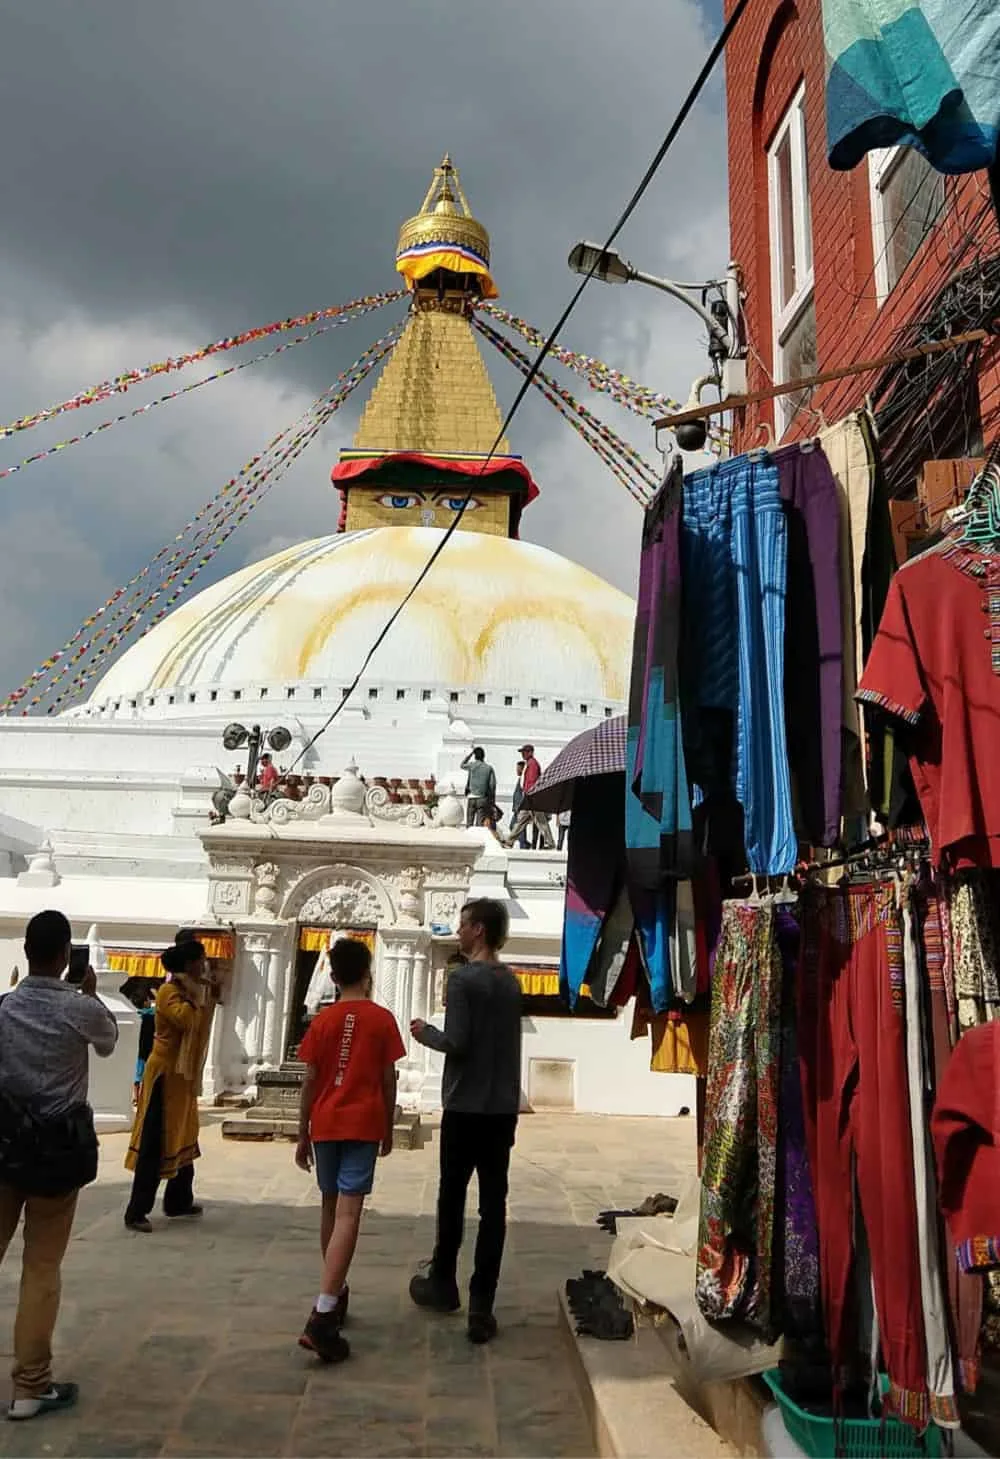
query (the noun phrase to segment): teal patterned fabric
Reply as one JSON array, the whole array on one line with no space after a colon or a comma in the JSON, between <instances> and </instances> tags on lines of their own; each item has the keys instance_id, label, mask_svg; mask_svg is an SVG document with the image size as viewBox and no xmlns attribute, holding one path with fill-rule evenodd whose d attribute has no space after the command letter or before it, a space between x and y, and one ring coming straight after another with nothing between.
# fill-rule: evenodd
<instances>
[{"instance_id":1,"label":"teal patterned fabric","mask_svg":"<svg viewBox=\"0 0 1000 1459\"><path fill-rule=\"evenodd\" d=\"M901 144L918 148L938 171L954 175L991 167L996 160L1000 123L1000 4L993 0L821 0L827 65L828 162L836 170L850 170L871 150Z\"/></svg>"}]
</instances>

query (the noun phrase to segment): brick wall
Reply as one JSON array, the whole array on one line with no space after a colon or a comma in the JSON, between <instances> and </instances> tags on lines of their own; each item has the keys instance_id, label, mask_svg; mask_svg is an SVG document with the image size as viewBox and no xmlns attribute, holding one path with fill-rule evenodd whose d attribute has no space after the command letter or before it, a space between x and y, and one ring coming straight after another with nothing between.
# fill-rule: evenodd
<instances>
[{"instance_id":1,"label":"brick wall","mask_svg":"<svg viewBox=\"0 0 1000 1459\"><path fill-rule=\"evenodd\" d=\"M875 263L867 162L848 173L836 173L827 165L824 87L825 62L819 0L752 0L727 48L727 88L731 253L744 272L747 328L751 351L748 368L750 392L768 386L774 367L771 300L766 149L800 82L805 81L807 145L812 215L818 360L821 371L892 352L905 325L923 313L929 297L949 279L959 253L967 266L974 258L970 243L982 253L994 253L1000 246L984 174L947 180L948 200L939 220L881 309L876 300ZM863 403L878 374L874 372L818 388L812 402L831 422ZM1000 428L1000 348L993 344L982 353L979 369L979 395L984 435L990 441ZM758 439L760 422L775 423L772 401L747 408L736 421L735 448L740 451ZM792 424L788 439L806 433L809 417Z\"/></svg>"}]
</instances>

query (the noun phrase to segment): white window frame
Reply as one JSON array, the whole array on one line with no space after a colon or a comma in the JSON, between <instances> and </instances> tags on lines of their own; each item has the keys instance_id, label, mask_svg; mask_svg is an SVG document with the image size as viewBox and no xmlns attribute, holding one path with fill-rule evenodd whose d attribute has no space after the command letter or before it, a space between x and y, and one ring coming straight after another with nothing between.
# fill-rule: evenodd
<instances>
[{"instance_id":1,"label":"white window frame","mask_svg":"<svg viewBox=\"0 0 1000 1459\"><path fill-rule=\"evenodd\" d=\"M767 156L773 335L774 383L779 385L787 378L784 369L784 348L791 330L814 296L814 273L805 125L805 82L798 89L782 118L767 149ZM784 262L782 238L778 155L787 139L790 143L792 223L795 277L796 282L793 294L783 305L779 304ZM776 420L782 435L790 421L794 409L786 397L776 397Z\"/></svg>"},{"instance_id":2,"label":"white window frame","mask_svg":"<svg viewBox=\"0 0 1000 1459\"><path fill-rule=\"evenodd\" d=\"M884 149L874 149L868 153L869 188L874 258L876 298L879 308L883 305L899 281L890 282L888 263L888 246L890 234L887 224L884 201L885 189L909 149L898 145Z\"/></svg>"}]
</instances>

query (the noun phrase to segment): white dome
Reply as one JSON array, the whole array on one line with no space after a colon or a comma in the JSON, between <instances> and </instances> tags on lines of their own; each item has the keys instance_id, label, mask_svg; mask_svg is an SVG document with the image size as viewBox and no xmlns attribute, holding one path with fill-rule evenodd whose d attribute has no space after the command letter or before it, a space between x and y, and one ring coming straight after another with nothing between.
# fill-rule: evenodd
<instances>
[{"instance_id":1,"label":"white dome","mask_svg":"<svg viewBox=\"0 0 1000 1459\"><path fill-rule=\"evenodd\" d=\"M180 607L122 656L100 681L91 700L92 709L133 701L140 710L144 704L232 697L231 691L260 686L335 685L345 688L361 668L364 656L443 536L442 529L388 527L313 539L229 576ZM365 684L427 691L498 690L618 704L626 697L635 607L629 597L581 567L540 546L471 532L456 532L368 667Z\"/></svg>"}]
</instances>

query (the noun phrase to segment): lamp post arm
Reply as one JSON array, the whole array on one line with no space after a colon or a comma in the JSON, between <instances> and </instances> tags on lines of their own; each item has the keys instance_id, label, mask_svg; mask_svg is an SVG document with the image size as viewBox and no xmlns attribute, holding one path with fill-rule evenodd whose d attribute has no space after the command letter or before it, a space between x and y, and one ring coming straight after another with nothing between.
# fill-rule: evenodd
<instances>
[{"instance_id":1,"label":"lamp post arm","mask_svg":"<svg viewBox=\"0 0 1000 1459\"><path fill-rule=\"evenodd\" d=\"M666 279L633 269L631 277L634 281L656 288L683 302L698 314L707 327L711 336L725 347L727 354L732 352L733 344L727 332L701 303L692 297L685 286Z\"/></svg>"}]
</instances>

